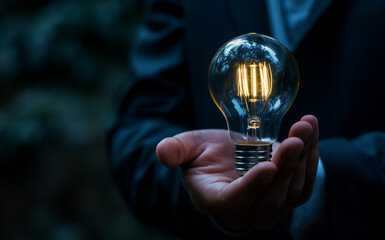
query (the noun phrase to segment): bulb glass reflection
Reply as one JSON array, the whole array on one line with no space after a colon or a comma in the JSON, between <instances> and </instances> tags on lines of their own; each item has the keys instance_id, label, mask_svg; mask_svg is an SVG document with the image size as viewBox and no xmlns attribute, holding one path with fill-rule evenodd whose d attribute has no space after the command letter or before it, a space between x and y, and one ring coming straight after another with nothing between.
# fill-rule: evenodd
<instances>
[{"instance_id":1,"label":"bulb glass reflection","mask_svg":"<svg viewBox=\"0 0 385 240\"><path fill-rule=\"evenodd\" d=\"M271 145L277 140L282 119L284 115L293 102L297 93L299 84L299 73L297 64L292 54L281 44L273 38L259 34L251 33L234 38L222 46L214 56L209 68L209 90L214 101L225 117L229 131L230 137L236 147L237 171L242 175L257 163L271 159Z\"/></svg>"}]
</instances>

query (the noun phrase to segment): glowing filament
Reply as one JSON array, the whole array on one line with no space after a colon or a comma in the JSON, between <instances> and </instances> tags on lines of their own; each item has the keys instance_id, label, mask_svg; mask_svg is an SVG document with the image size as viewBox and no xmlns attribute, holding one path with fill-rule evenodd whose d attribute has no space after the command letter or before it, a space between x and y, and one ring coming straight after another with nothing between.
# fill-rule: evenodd
<instances>
[{"instance_id":1,"label":"glowing filament","mask_svg":"<svg viewBox=\"0 0 385 240\"><path fill-rule=\"evenodd\" d=\"M238 95L242 101L249 101L253 102L260 101L266 101L269 97L271 93L272 89L272 73L270 64L266 62L258 62L249 64L245 63L239 64L237 71L237 87Z\"/></svg>"}]
</instances>

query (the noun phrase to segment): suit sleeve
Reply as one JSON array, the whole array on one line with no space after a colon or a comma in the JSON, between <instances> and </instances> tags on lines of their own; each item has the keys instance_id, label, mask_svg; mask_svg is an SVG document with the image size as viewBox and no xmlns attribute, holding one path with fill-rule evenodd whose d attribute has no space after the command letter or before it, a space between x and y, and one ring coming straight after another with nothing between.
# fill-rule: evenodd
<instances>
[{"instance_id":1,"label":"suit sleeve","mask_svg":"<svg viewBox=\"0 0 385 240\"><path fill-rule=\"evenodd\" d=\"M191 128L192 124L189 110L190 100L187 85L185 62L183 58L183 34L180 8L174 1L156 1L148 3L145 24L139 29L130 54L130 65L133 81L122 102L117 123L109 133L108 146L113 175L126 201L139 219L146 223L151 224L174 231L181 230L183 222L181 218L181 213L191 208L186 200L187 196L181 185L179 169L169 169L160 164L156 156L155 149L157 144L160 140Z\"/></svg>"},{"instance_id":2,"label":"suit sleeve","mask_svg":"<svg viewBox=\"0 0 385 240\"><path fill-rule=\"evenodd\" d=\"M233 236L226 234L216 227L208 216L198 213L192 204L187 192L183 187L180 168L174 169L168 169L159 162L155 152L156 146L162 139L190 129L195 129L192 113L192 99L189 87L189 79L185 54L183 16L182 8L178 0L155 0L148 3L144 25L139 30L131 52L130 61L131 71L133 75L133 83L123 99L117 122L109 133L108 144L108 150L114 178L127 203L141 222L161 228L179 234L188 239L207 239L212 238L233 239ZM251 233L262 239L270 239L282 233L273 231L258 231ZM279 239L289 238L285 228L285 237Z\"/></svg>"},{"instance_id":3,"label":"suit sleeve","mask_svg":"<svg viewBox=\"0 0 385 240\"><path fill-rule=\"evenodd\" d=\"M343 139L333 139L321 141L320 146L320 153L325 166L326 178L327 201L330 215L329 218L330 230L334 236L349 237L352 239L367 237L367 234L371 233L375 235L383 231L385 210L384 204L385 200L385 132L371 132L351 140Z\"/></svg>"},{"instance_id":4,"label":"suit sleeve","mask_svg":"<svg viewBox=\"0 0 385 240\"><path fill-rule=\"evenodd\" d=\"M191 109L192 102L188 86L189 82L185 54L184 43L183 16L181 7L177 0L157 0L148 2L145 15L145 23L139 30L130 55L130 66L133 77L133 81L122 102L117 122L109 133L108 140L108 150L113 176L125 200L136 216L142 222L178 234L184 235L188 238L219 236L208 217L197 212L193 206L187 192L183 187L180 168L174 169L168 169L158 161L155 150L157 145L162 139L194 128L194 124Z\"/></svg>"}]
</instances>

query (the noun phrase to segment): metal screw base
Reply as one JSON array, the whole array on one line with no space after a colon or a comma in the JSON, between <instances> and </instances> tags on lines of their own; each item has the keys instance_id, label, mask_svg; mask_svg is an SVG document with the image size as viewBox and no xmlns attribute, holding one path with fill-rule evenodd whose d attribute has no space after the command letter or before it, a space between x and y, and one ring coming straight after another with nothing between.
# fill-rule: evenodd
<instances>
[{"instance_id":1,"label":"metal screw base","mask_svg":"<svg viewBox=\"0 0 385 240\"><path fill-rule=\"evenodd\" d=\"M272 155L272 146L271 144L261 145L243 145L235 144L235 157L236 161L235 163L236 167L235 169L238 173L241 177L242 176L253 167L259 163L265 161L271 161Z\"/></svg>"}]
</instances>

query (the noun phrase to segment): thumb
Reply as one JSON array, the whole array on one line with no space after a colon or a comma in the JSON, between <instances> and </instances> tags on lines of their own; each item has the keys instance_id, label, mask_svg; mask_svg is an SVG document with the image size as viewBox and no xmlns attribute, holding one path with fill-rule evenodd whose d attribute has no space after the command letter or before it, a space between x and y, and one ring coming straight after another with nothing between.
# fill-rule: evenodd
<instances>
[{"instance_id":1,"label":"thumb","mask_svg":"<svg viewBox=\"0 0 385 240\"><path fill-rule=\"evenodd\" d=\"M201 145L204 135L202 131L189 131L171 137L166 138L159 142L157 146L156 151L159 161L164 165L170 168L174 168L189 162L197 157L203 151Z\"/></svg>"}]
</instances>

